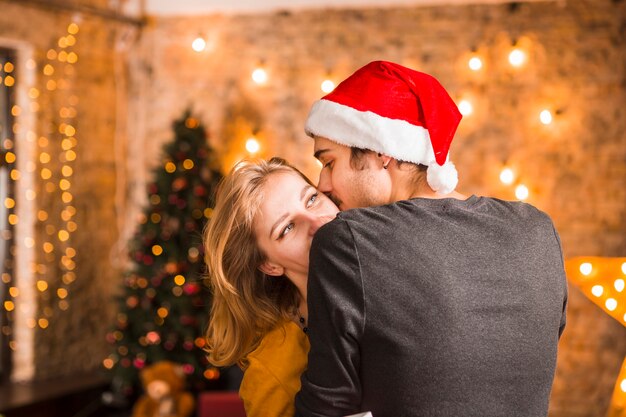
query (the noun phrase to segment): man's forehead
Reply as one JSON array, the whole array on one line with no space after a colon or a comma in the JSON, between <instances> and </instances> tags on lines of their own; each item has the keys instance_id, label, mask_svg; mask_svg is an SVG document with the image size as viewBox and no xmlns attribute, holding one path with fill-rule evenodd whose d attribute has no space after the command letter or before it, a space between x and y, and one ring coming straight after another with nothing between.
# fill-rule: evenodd
<instances>
[{"instance_id":1,"label":"man's forehead","mask_svg":"<svg viewBox=\"0 0 626 417\"><path fill-rule=\"evenodd\" d=\"M314 144L314 156L317 158L325 153L335 149L341 146L330 140L322 137L316 137Z\"/></svg>"}]
</instances>

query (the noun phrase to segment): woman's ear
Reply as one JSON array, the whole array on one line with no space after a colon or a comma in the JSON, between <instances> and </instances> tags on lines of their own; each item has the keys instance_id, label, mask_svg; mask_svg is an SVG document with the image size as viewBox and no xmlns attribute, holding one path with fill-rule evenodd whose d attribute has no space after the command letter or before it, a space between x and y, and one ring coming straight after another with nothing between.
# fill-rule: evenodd
<instances>
[{"instance_id":1,"label":"woman's ear","mask_svg":"<svg viewBox=\"0 0 626 417\"><path fill-rule=\"evenodd\" d=\"M258 268L259 270L267 275L274 276L280 276L284 275L284 267L269 261L264 261Z\"/></svg>"}]
</instances>

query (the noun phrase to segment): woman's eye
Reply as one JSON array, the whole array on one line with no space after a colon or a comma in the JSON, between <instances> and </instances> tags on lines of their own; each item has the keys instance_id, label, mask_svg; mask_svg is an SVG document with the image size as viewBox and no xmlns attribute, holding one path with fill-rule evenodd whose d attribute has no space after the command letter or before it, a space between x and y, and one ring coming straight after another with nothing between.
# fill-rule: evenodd
<instances>
[{"instance_id":1,"label":"woman's eye","mask_svg":"<svg viewBox=\"0 0 626 417\"><path fill-rule=\"evenodd\" d=\"M314 193L308 200L307 203L307 207L309 207L313 205L316 201L318 197L319 194L318 193Z\"/></svg>"},{"instance_id":2,"label":"woman's eye","mask_svg":"<svg viewBox=\"0 0 626 417\"><path fill-rule=\"evenodd\" d=\"M283 237L287 234L293 229L294 225L293 223L289 223L281 232L279 236L279 239Z\"/></svg>"},{"instance_id":3,"label":"woman's eye","mask_svg":"<svg viewBox=\"0 0 626 417\"><path fill-rule=\"evenodd\" d=\"M323 168L327 168L331 169L332 167L332 161L330 161L326 163L323 166Z\"/></svg>"}]
</instances>

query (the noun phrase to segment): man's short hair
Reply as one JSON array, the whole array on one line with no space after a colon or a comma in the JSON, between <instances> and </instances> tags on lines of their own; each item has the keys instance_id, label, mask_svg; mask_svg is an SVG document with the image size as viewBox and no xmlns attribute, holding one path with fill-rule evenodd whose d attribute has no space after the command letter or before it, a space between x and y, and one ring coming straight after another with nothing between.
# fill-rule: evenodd
<instances>
[{"instance_id":1,"label":"man's short hair","mask_svg":"<svg viewBox=\"0 0 626 417\"><path fill-rule=\"evenodd\" d=\"M350 162L351 167L356 170L362 170L366 168L365 160L363 160L365 155L369 153L374 153L374 151L359 148L355 147L350 147L351 151ZM417 172L426 172L428 168L426 165L420 164L404 161L396 160L398 166L407 165L414 166Z\"/></svg>"}]
</instances>

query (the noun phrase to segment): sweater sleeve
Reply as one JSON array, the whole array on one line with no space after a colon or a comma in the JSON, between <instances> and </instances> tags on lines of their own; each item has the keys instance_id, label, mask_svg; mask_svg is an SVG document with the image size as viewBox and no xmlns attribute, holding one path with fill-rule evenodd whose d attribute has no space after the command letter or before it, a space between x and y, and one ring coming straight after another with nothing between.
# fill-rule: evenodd
<instances>
[{"instance_id":1,"label":"sweater sleeve","mask_svg":"<svg viewBox=\"0 0 626 417\"><path fill-rule=\"evenodd\" d=\"M353 236L346 221L338 218L319 229L313 240L310 255L308 287L309 328L308 333L311 345L308 368L301 378L301 390L296 396L296 415L305 417L322 416L342 416L358 412L361 402L361 384L359 378L360 359L359 348L365 321L364 297L358 255Z\"/></svg>"},{"instance_id":2,"label":"sweater sleeve","mask_svg":"<svg viewBox=\"0 0 626 417\"><path fill-rule=\"evenodd\" d=\"M562 275L561 279L563 283L563 295L562 314L558 334L560 338L565 328L566 324L567 309L568 299L568 293L567 280L565 272L564 257L563 257L561 240L557 231L553 224L552 225L554 234L559 250L561 254L561 265Z\"/></svg>"},{"instance_id":3,"label":"sweater sleeve","mask_svg":"<svg viewBox=\"0 0 626 417\"><path fill-rule=\"evenodd\" d=\"M278 377L261 361L255 358L251 358L247 367L240 387L239 394L243 401L247 417L290 417L294 415L293 396L285 388Z\"/></svg>"}]
</instances>

